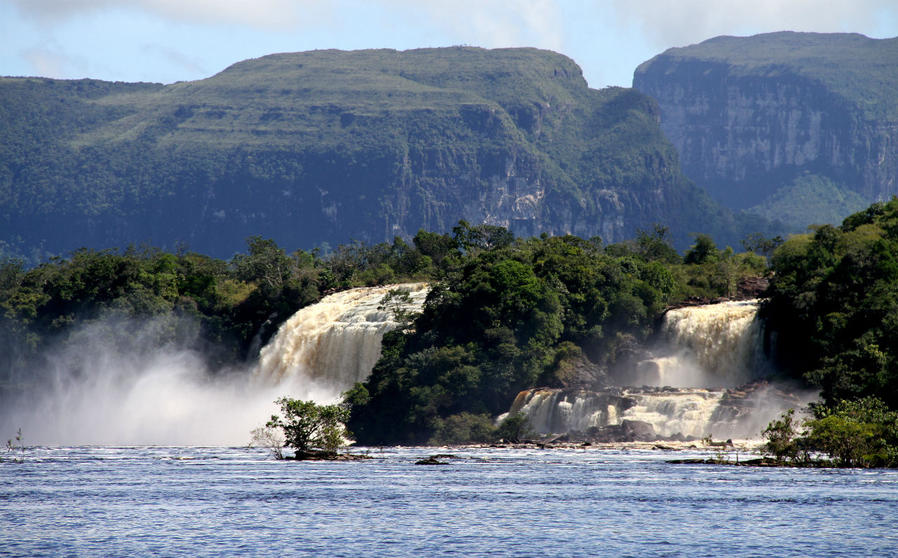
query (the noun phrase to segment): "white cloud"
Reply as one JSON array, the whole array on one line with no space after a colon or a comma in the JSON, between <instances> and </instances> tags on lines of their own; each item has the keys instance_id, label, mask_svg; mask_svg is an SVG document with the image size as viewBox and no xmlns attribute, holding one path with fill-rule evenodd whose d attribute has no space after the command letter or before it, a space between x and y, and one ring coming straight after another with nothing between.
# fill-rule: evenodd
<instances>
[{"instance_id":1,"label":"white cloud","mask_svg":"<svg viewBox=\"0 0 898 558\"><path fill-rule=\"evenodd\" d=\"M214 24L235 24L261 28L291 28L327 15L330 11L328 4L311 0L255 0L251 2L244 0L9 0L22 14L47 23L52 23L105 10L137 10L175 22Z\"/></svg>"},{"instance_id":2,"label":"white cloud","mask_svg":"<svg viewBox=\"0 0 898 558\"><path fill-rule=\"evenodd\" d=\"M455 39L460 43L492 48L514 46L532 46L557 50L563 45L563 26L557 0L456 0L449 2L438 0L380 0L374 3L384 12L394 14L406 22L433 29Z\"/></svg>"},{"instance_id":3,"label":"white cloud","mask_svg":"<svg viewBox=\"0 0 898 558\"><path fill-rule=\"evenodd\" d=\"M719 35L741 35L784 30L827 32L861 32L875 28L878 20L886 14L894 18L898 10L895 0L724 0L611 0L620 23L636 26L658 48L689 45Z\"/></svg>"},{"instance_id":4,"label":"white cloud","mask_svg":"<svg viewBox=\"0 0 898 558\"><path fill-rule=\"evenodd\" d=\"M444 30L470 44L487 47L531 46L559 50L563 43L564 30L560 11L557 0L457 0L450 2L435 0L383 0L383 6L403 10L414 16L425 19L427 24Z\"/></svg>"},{"instance_id":5,"label":"white cloud","mask_svg":"<svg viewBox=\"0 0 898 558\"><path fill-rule=\"evenodd\" d=\"M326 2L310 0L125 0L9 0L24 15L44 23L54 23L98 12L114 10L138 10L172 22L211 24L225 23L260 28L283 29L297 29L313 24L324 24L338 28L357 15L361 7L383 13L386 20L418 21L420 25L441 30L472 44L494 47L530 45L557 49L563 44L563 30L557 0L368 0L337 0Z\"/></svg>"}]
</instances>

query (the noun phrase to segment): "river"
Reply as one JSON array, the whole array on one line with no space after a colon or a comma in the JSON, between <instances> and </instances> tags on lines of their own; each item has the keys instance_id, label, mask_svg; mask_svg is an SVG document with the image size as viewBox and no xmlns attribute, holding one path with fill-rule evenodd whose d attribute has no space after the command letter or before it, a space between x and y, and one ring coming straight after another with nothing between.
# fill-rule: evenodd
<instances>
[{"instance_id":1,"label":"river","mask_svg":"<svg viewBox=\"0 0 898 558\"><path fill-rule=\"evenodd\" d=\"M207 556L236 555L359 556L587 556L886 556L898 553L898 470L803 470L667 464L667 458L708 457L700 451L577 449L560 450L473 448L446 450L431 448L391 448L367 450L374 459L354 462L277 462L264 450L245 447L45 447L28 449L23 463L10 462L8 454L0 465L0 556L66 555L148 555ZM445 450L458 457L441 466L415 465L417 459Z\"/></svg>"}]
</instances>

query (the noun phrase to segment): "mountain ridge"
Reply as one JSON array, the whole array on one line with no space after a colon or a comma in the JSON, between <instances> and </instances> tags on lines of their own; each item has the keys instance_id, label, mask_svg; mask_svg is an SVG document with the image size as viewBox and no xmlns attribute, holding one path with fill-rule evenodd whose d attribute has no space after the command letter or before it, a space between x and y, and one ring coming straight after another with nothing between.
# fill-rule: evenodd
<instances>
[{"instance_id":1,"label":"mountain ridge","mask_svg":"<svg viewBox=\"0 0 898 558\"><path fill-rule=\"evenodd\" d=\"M307 248L356 240L375 242L413 236L419 229L447 231L459 220L505 226L520 235L557 234L599 235L609 242L623 240L657 222L669 225L680 248L689 244L691 232L711 232L733 243L752 227L716 205L680 173L675 152L658 127L659 110L655 101L630 88L589 89L576 62L549 50L452 47L447 49L332 51L276 54L239 62L204 80L163 85L17 78L0 78L0 98L9 99L0 133L0 232L10 248L39 246L51 253L87 246L104 247L144 242L166 247L184 243L212 255L228 256L240 249L246 237L260 233L288 246Z\"/></svg>"},{"instance_id":2,"label":"mountain ridge","mask_svg":"<svg viewBox=\"0 0 898 558\"><path fill-rule=\"evenodd\" d=\"M719 201L736 210L766 206L764 214L772 218L803 214L803 225L812 223L815 217L838 215L843 217L875 201L886 200L898 192L898 155L892 147L898 139L898 64L898 39L873 39L857 34L835 34L779 32L745 37L717 37L695 45L671 49L641 64L634 72L634 87L659 101L665 135L676 145L684 173ZM822 184L834 183L841 193L829 207L819 207L819 200L814 200L817 210L801 213L806 181ZM770 205L782 205L783 213L769 212Z\"/></svg>"}]
</instances>

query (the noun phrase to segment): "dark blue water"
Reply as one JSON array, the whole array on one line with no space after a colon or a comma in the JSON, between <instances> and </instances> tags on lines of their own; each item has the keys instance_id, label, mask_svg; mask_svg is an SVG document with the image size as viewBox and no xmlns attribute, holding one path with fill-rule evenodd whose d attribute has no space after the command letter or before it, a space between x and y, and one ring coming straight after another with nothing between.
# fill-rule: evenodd
<instances>
[{"instance_id":1,"label":"dark blue water","mask_svg":"<svg viewBox=\"0 0 898 558\"><path fill-rule=\"evenodd\" d=\"M425 556L429 555L694 556L885 556L898 554L898 471L764 469L666 464L665 459L690 455L645 451L464 449L451 452L460 457L443 466L420 466L413 463L434 450L410 449L371 450L376 459L363 462L278 462L262 450L233 448L87 448L29 449L24 463L0 462L0 555L208 555Z\"/></svg>"}]
</instances>

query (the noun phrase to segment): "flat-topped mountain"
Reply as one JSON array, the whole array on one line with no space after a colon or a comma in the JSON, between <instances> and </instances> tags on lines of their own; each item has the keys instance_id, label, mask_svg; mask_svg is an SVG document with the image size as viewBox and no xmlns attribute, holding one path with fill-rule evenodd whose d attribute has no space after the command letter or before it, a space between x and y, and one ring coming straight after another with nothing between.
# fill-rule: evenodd
<instances>
[{"instance_id":1,"label":"flat-topped mountain","mask_svg":"<svg viewBox=\"0 0 898 558\"><path fill-rule=\"evenodd\" d=\"M801 226L815 222L835 222L873 201L888 199L898 191L898 39L871 39L862 35L782 32L746 37L719 37L688 47L670 49L637 67L633 87L658 99L661 109L663 130L678 149L683 172L717 199L734 208L748 208L769 218L780 218Z\"/></svg>"},{"instance_id":2,"label":"flat-topped mountain","mask_svg":"<svg viewBox=\"0 0 898 558\"><path fill-rule=\"evenodd\" d=\"M557 53L532 49L486 49L463 47L415 50L319 51L273 55L237 63L209 79L165 85L20 78L0 78L0 236L11 249L61 252L82 246L103 247L145 242L168 248L182 241L194 250L225 257L242 248L245 237L256 234L273 238L289 249L357 240L377 242L414 234L420 229L446 231L459 220L507 226L520 235L572 233L616 242L656 223L669 225L680 247L688 243L690 232L707 232L734 243L748 231L682 176L674 148L661 133L657 104L647 96L627 88L589 89L576 63Z\"/></svg>"}]
</instances>

